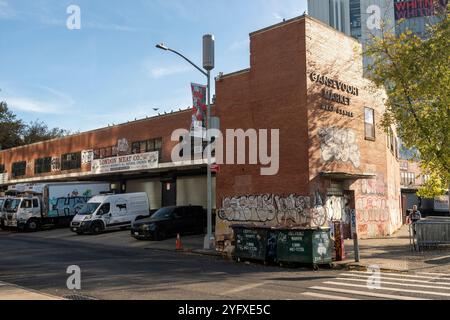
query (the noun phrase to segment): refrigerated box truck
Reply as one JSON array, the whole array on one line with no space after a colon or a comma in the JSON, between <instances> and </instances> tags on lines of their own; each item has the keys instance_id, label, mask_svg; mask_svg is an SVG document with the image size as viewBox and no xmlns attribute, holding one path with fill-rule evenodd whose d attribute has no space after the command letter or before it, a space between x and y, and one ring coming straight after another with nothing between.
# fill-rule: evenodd
<instances>
[{"instance_id":1,"label":"refrigerated box truck","mask_svg":"<svg viewBox=\"0 0 450 320\"><path fill-rule=\"evenodd\" d=\"M106 182L71 182L69 183L24 184L20 185L10 186L6 192L12 196L5 200L4 207L4 213L0 222L0 226L10 228L16 228L20 230L36 231L42 228L57 227L68 227L73 218L83 206L86 203L94 196L110 192L110 184Z\"/></svg>"}]
</instances>

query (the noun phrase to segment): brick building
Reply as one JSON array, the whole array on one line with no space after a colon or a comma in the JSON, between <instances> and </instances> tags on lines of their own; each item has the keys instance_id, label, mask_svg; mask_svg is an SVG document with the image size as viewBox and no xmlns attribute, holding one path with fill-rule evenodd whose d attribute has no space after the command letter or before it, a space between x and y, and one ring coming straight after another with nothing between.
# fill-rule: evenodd
<instances>
[{"instance_id":1,"label":"brick building","mask_svg":"<svg viewBox=\"0 0 450 320\"><path fill-rule=\"evenodd\" d=\"M389 138L377 125L384 110L384 91L375 88L363 76L361 45L355 40L307 16L302 16L255 32L250 35L250 68L227 75L220 75L216 80L216 99L213 114L219 118L222 132L231 129L242 129L248 133L248 141L259 142L265 138L260 135L255 138L247 130L268 130L268 140L276 143L276 137L271 130L279 130L279 171L274 175L261 175L261 168L267 167L259 156L258 164L248 164L249 154L247 149L247 164L236 164L232 161L222 164L213 184L217 210L216 227L216 240L221 244L231 236L230 224L310 226L328 226L332 220L343 222L345 236L350 236L350 212L356 211L359 235L364 238L391 234L402 225L399 163L395 152L390 152ZM172 132L179 128L189 129L192 111L187 110L175 113L128 123L0 152L0 167L4 167L0 185L45 181L90 180L110 181L115 190L123 192L147 191L153 208L175 204L206 204L206 160L171 162L171 151L178 142L171 139ZM138 166L141 159L151 159L151 165ZM276 149L272 144L268 154Z\"/></svg>"}]
</instances>

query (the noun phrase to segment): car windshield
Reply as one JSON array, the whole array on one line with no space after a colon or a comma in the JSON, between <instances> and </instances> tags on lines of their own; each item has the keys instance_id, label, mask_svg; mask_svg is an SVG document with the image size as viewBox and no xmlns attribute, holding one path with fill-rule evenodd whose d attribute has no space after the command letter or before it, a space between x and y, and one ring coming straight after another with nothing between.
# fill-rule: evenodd
<instances>
[{"instance_id":1,"label":"car windshield","mask_svg":"<svg viewBox=\"0 0 450 320\"><path fill-rule=\"evenodd\" d=\"M80 210L78 213L78 215L90 215L94 213L100 205L100 203L86 203Z\"/></svg>"},{"instance_id":2,"label":"car windshield","mask_svg":"<svg viewBox=\"0 0 450 320\"><path fill-rule=\"evenodd\" d=\"M21 201L21 199L7 199L5 202L5 211L10 212L17 212L18 207L19 208Z\"/></svg>"},{"instance_id":3,"label":"car windshield","mask_svg":"<svg viewBox=\"0 0 450 320\"><path fill-rule=\"evenodd\" d=\"M172 212L173 212L173 208L162 208L157 211L151 216L151 219L156 219L169 218Z\"/></svg>"}]
</instances>

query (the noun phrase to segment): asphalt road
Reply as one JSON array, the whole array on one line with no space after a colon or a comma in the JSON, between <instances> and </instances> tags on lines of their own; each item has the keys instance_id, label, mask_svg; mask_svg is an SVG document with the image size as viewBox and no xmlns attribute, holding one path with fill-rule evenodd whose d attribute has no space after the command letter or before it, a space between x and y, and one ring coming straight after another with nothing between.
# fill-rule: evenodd
<instances>
[{"instance_id":1,"label":"asphalt road","mask_svg":"<svg viewBox=\"0 0 450 320\"><path fill-rule=\"evenodd\" d=\"M128 232L116 232L101 236L78 236L67 230L53 230L51 231L29 234L0 231L0 281L17 285L61 297L107 299L187 299L192 300L223 299L291 299L295 300L316 299L405 299L413 298L442 299L450 299L450 275L426 273L414 274L382 274L379 279L365 272L338 270L321 270L317 272L307 269L284 268L234 262L215 257L152 249L148 249L145 242L136 242L128 236ZM65 272L70 265L78 265L81 270L81 290L73 291L67 289L66 282L69 275Z\"/></svg>"}]
</instances>

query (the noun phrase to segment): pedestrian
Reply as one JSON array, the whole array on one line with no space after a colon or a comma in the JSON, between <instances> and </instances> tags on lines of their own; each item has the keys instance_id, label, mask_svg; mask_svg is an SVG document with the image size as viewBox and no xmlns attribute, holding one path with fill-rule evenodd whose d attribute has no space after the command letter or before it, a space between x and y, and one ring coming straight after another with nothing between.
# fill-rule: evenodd
<instances>
[{"instance_id":1,"label":"pedestrian","mask_svg":"<svg viewBox=\"0 0 450 320\"><path fill-rule=\"evenodd\" d=\"M416 234L416 228L415 226L416 222L420 221L422 217L421 213L418 209L418 205L414 205L412 209L412 211L410 211L409 218L410 222L412 225L413 233L415 237Z\"/></svg>"},{"instance_id":2,"label":"pedestrian","mask_svg":"<svg viewBox=\"0 0 450 320\"><path fill-rule=\"evenodd\" d=\"M421 220L422 216L421 217L421 213L418 209L417 205L414 205L412 210L410 214L410 219L413 224Z\"/></svg>"}]
</instances>

